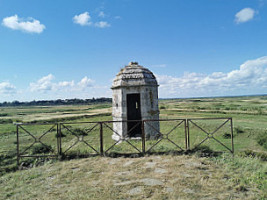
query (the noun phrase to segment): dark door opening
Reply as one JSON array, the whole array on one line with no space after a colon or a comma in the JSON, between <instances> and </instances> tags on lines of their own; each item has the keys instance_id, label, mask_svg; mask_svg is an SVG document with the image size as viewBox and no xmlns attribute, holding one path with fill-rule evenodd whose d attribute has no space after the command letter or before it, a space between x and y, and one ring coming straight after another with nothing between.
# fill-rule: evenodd
<instances>
[{"instance_id":1,"label":"dark door opening","mask_svg":"<svg viewBox=\"0 0 267 200\"><path fill-rule=\"evenodd\" d=\"M134 94L127 94L127 120L141 120L141 112L140 97L140 93L136 93ZM128 136L131 137L137 137L141 136L141 122L128 122L127 124Z\"/></svg>"}]
</instances>

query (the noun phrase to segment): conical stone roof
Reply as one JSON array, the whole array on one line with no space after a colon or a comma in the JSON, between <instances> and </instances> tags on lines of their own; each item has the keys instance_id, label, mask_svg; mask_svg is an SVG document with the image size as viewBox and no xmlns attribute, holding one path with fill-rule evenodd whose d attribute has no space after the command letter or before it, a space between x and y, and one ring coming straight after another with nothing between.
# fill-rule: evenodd
<instances>
[{"instance_id":1,"label":"conical stone roof","mask_svg":"<svg viewBox=\"0 0 267 200\"><path fill-rule=\"evenodd\" d=\"M151 71L144 67L137 64L139 63L135 62L130 62L129 64L122 69L120 71L116 76L114 80L113 79L112 89L120 87L143 86L158 86L157 80L156 79L154 75Z\"/></svg>"}]
</instances>

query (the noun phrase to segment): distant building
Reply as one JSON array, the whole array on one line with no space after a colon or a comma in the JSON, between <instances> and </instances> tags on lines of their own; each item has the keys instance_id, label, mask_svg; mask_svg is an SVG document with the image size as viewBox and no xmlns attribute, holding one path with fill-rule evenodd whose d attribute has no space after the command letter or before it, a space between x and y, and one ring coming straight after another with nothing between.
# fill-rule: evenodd
<instances>
[{"instance_id":1,"label":"distant building","mask_svg":"<svg viewBox=\"0 0 267 200\"><path fill-rule=\"evenodd\" d=\"M121 69L114 80L111 88L113 92L112 105L112 115L114 121L139 120L159 120L158 97L158 84L156 79L153 73L149 70L140 65L136 62L130 62L128 65ZM114 140L118 140L121 138L136 137L140 137L142 133L142 126L140 122L134 121L135 122L119 123L114 123L113 126L114 132L112 137ZM159 130L159 121L150 121L149 125L145 125L144 129L147 138L151 138L156 137L159 133L156 131Z\"/></svg>"}]
</instances>

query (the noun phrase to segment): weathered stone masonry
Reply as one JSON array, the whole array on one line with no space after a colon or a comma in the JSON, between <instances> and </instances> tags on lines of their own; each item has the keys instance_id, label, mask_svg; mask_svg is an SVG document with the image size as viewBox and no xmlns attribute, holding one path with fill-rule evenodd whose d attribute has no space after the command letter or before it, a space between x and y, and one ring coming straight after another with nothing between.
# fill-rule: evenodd
<instances>
[{"instance_id":1,"label":"weathered stone masonry","mask_svg":"<svg viewBox=\"0 0 267 200\"><path fill-rule=\"evenodd\" d=\"M153 73L149 70L141 66L136 62L132 62L124 68L119 72L114 80L111 88L113 91L113 96L112 113L114 121L137 120L159 120L158 97L158 84L156 79ZM114 133L112 138L116 140L120 138L137 137L141 136L141 125L136 126L136 122L130 123L114 123L113 128L119 135ZM146 137L152 138L159 134L154 129L147 125L143 128L145 128ZM159 130L159 121L151 122L150 123L155 129Z\"/></svg>"}]
</instances>

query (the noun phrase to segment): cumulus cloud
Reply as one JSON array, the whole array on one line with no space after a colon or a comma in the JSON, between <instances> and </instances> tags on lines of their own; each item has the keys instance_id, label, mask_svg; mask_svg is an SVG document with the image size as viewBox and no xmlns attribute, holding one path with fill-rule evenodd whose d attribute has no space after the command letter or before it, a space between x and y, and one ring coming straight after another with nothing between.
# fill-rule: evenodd
<instances>
[{"instance_id":1,"label":"cumulus cloud","mask_svg":"<svg viewBox=\"0 0 267 200\"><path fill-rule=\"evenodd\" d=\"M255 14L255 10L254 10L250 8L245 8L241 10L237 13L236 13L235 17L235 21L237 24L246 22L252 20Z\"/></svg>"},{"instance_id":2,"label":"cumulus cloud","mask_svg":"<svg viewBox=\"0 0 267 200\"><path fill-rule=\"evenodd\" d=\"M76 84L74 80L70 81L66 81L56 82L54 81L55 77L51 74L48 75L41 78L35 82L30 83L30 91L33 92L40 92L45 93L51 91L57 92L64 91L77 91L82 90L89 87L92 87L94 81L90 79L86 76L80 81Z\"/></svg>"},{"instance_id":3,"label":"cumulus cloud","mask_svg":"<svg viewBox=\"0 0 267 200\"><path fill-rule=\"evenodd\" d=\"M30 90L33 91L39 91L43 92L45 91L49 91L53 89L53 85L52 81L54 78L55 77L51 74L48 75L43 77L36 82L34 83L30 83Z\"/></svg>"},{"instance_id":4,"label":"cumulus cloud","mask_svg":"<svg viewBox=\"0 0 267 200\"><path fill-rule=\"evenodd\" d=\"M80 86L82 88L91 87L94 81L90 79L86 76L79 82L78 81L78 86Z\"/></svg>"},{"instance_id":5,"label":"cumulus cloud","mask_svg":"<svg viewBox=\"0 0 267 200\"><path fill-rule=\"evenodd\" d=\"M40 21L32 18L29 18L26 20L23 19L18 17L19 16L15 15L13 16L7 17L3 19L2 24L2 25L14 30L19 30L30 33L41 33L45 29L45 25L41 24Z\"/></svg>"},{"instance_id":6,"label":"cumulus cloud","mask_svg":"<svg viewBox=\"0 0 267 200\"><path fill-rule=\"evenodd\" d=\"M0 94L7 94L7 95L16 93L16 87L9 82L1 82L0 85Z\"/></svg>"},{"instance_id":7,"label":"cumulus cloud","mask_svg":"<svg viewBox=\"0 0 267 200\"><path fill-rule=\"evenodd\" d=\"M221 95L244 94L244 92L251 92L255 93L264 91L264 89L266 94L267 86L267 56L253 60L249 60L244 63L236 70L231 71L227 73L219 72L215 72L211 74L190 73L186 73L181 77L177 77L165 75L157 75L157 78L160 85L160 93L166 96L180 97L191 96L202 96Z\"/></svg>"},{"instance_id":8,"label":"cumulus cloud","mask_svg":"<svg viewBox=\"0 0 267 200\"><path fill-rule=\"evenodd\" d=\"M73 80L71 81L67 81L59 82L58 85L60 87L73 87L75 84Z\"/></svg>"},{"instance_id":9,"label":"cumulus cloud","mask_svg":"<svg viewBox=\"0 0 267 200\"><path fill-rule=\"evenodd\" d=\"M98 21L100 22L96 22L95 25L96 27L101 28L106 28L111 26L108 22L104 21Z\"/></svg>"},{"instance_id":10,"label":"cumulus cloud","mask_svg":"<svg viewBox=\"0 0 267 200\"><path fill-rule=\"evenodd\" d=\"M88 26L92 24L91 19L91 15L90 17L89 12L85 12L78 15L75 15L73 18L73 22L77 24L80 24L82 26Z\"/></svg>"},{"instance_id":11,"label":"cumulus cloud","mask_svg":"<svg viewBox=\"0 0 267 200\"><path fill-rule=\"evenodd\" d=\"M100 28L106 28L112 26L106 21L100 21L93 23L91 16L90 17L89 12L85 12L79 15L75 15L73 18L73 22L77 24L80 24L82 26L90 26ZM104 12L102 11L101 11L98 16L102 18L104 18L106 16Z\"/></svg>"}]
</instances>

